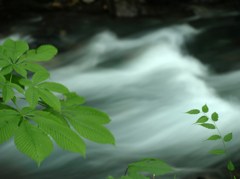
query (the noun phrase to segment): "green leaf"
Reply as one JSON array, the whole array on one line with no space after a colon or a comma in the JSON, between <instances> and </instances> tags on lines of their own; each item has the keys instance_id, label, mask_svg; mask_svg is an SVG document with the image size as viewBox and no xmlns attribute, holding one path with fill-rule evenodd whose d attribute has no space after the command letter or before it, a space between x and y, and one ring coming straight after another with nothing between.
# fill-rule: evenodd
<instances>
[{"instance_id":1,"label":"green leaf","mask_svg":"<svg viewBox=\"0 0 240 179\"><path fill-rule=\"evenodd\" d=\"M26 55L27 60L34 61L47 61L51 59L57 54L57 50L54 46L50 45L43 45L39 47L35 50L29 50Z\"/></svg>"},{"instance_id":2,"label":"green leaf","mask_svg":"<svg viewBox=\"0 0 240 179\"><path fill-rule=\"evenodd\" d=\"M224 154L226 152L224 150L220 149L215 149L217 150L213 150L209 151L210 154L219 155Z\"/></svg>"},{"instance_id":3,"label":"green leaf","mask_svg":"<svg viewBox=\"0 0 240 179\"><path fill-rule=\"evenodd\" d=\"M34 84L40 83L40 82L44 81L49 78L50 74L47 72L48 73L44 72L40 71L41 72L37 72L33 75L32 80Z\"/></svg>"},{"instance_id":4,"label":"green leaf","mask_svg":"<svg viewBox=\"0 0 240 179\"><path fill-rule=\"evenodd\" d=\"M0 136L0 144L1 144L7 141L12 137L13 137L14 133L18 126L18 121L14 120L17 118L12 118L12 120L0 120L0 131L1 129Z\"/></svg>"},{"instance_id":5,"label":"green leaf","mask_svg":"<svg viewBox=\"0 0 240 179\"><path fill-rule=\"evenodd\" d=\"M214 112L213 114L212 112L211 119L214 121L218 121L218 113Z\"/></svg>"},{"instance_id":6,"label":"green leaf","mask_svg":"<svg viewBox=\"0 0 240 179\"><path fill-rule=\"evenodd\" d=\"M198 123L204 123L208 121L208 117L206 116L202 116L195 122Z\"/></svg>"},{"instance_id":7,"label":"green leaf","mask_svg":"<svg viewBox=\"0 0 240 179\"><path fill-rule=\"evenodd\" d=\"M205 104L206 105L202 106L202 112L207 113L209 110L207 105Z\"/></svg>"},{"instance_id":8,"label":"green leaf","mask_svg":"<svg viewBox=\"0 0 240 179\"><path fill-rule=\"evenodd\" d=\"M73 106L80 105L84 103L85 103L85 99L82 97L73 92L71 92L64 95L68 98L66 100L62 102L64 106Z\"/></svg>"},{"instance_id":9,"label":"green leaf","mask_svg":"<svg viewBox=\"0 0 240 179\"><path fill-rule=\"evenodd\" d=\"M227 142L231 141L232 139L232 133L228 133L228 134L224 136L224 141Z\"/></svg>"},{"instance_id":10,"label":"green leaf","mask_svg":"<svg viewBox=\"0 0 240 179\"><path fill-rule=\"evenodd\" d=\"M1 75L5 75L11 73L13 69L12 66L13 65L9 65L4 67L3 67L0 72Z\"/></svg>"},{"instance_id":11,"label":"green leaf","mask_svg":"<svg viewBox=\"0 0 240 179\"><path fill-rule=\"evenodd\" d=\"M231 160L229 160L227 166L228 170L231 171L231 172L235 170L235 167Z\"/></svg>"},{"instance_id":12,"label":"green leaf","mask_svg":"<svg viewBox=\"0 0 240 179\"><path fill-rule=\"evenodd\" d=\"M13 83L9 83L9 87L10 86L15 89L20 93L23 94L24 92L24 90L18 85Z\"/></svg>"},{"instance_id":13,"label":"green leaf","mask_svg":"<svg viewBox=\"0 0 240 179\"><path fill-rule=\"evenodd\" d=\"M15 146L16 144L17 149L31 158L35 161L36 161L38 165L48 156L49 156L53 149L53 145L51 141L47 135L41 130L38 127L34 126L24 119L23 121L18 129L14 138Z\"/></svg>"},{"instance_id":14,"label":"green leaf","mask_svg":"<svg viewBox=\"0 0 240 179\"><path fill-rule=\"evenodd\" d=\"M199 114L200 112L201 111L197 109L193 109L185 113L192 114Z\"/></svg>"},{"instance_id":15,"label":"green leaf","mask_svg":"<svg viewBox=\"0 0 240 179\"><path fill-rule=\"evenodd\" d=\"M0 103L0 111L3 109L10 109L14 110L14 108L12 108L12 107L2 103Z\"/></svg>"},{"instance_id":16,"label":"green leaf","mask_svg":"<svg viewBox=\"0 0 240 179\"><path fill-rule=\"evenodd\" d=\"M215 129L215 126L212 124L208 123L204 123L202 124L198 124L206 128L211 129Z\"/></svg>"},{"instance_id":17,"label":"green leaf","mask_svg":"<svg viewBox=\"0 0 240 179\"><path fill-rule=\"evenodd\" d=\"M0 61L8 61L8 58L6 50L3 46L0 45ZM1 67L2 67L2 66L1 65Z\"/></svg>"},{"instance_id":18,"label":"green leaf","mask_svg":"<svg viewBox=\"0 0 240 179\"><path fill-rule=\"evenodd\" d=\"M82 154L84 157L85 155L86 147L84 141L74 132L69 128L62 125L52 120L50 119L52 118L43 118L40 116L35 116L34 115L33 120L38 123L41 129L43 130L52 137L59 146L64 149L72 152L76 152Z\"/></svg>"},{"instance_id":19,"label":"green leaf","mask_svg":"<svg viewBox=\"0 0 240 179\"><path fill-rule=\"evenodd\" d=\"M12 88L10 87L8 83L4 85L2 91L3 101L6 103L11 100L14 96L14 92Z\"/></svg>"},{"instance_id":20,"label":"green leaf","mask_svg":"<svg viewBox=\"0 0 240 179\"><path fill-rule=\"evenodd\" d=\"M21 85L26 86L31 86L32 84L32 82L30 80L26 79L20 79L19 82Z\"/></svg>"},{"instance_id":21,"label":"green leaf","mask_svg":"<svg viewBox=\"0 0 240 179\"><path fill-rule=\"evenodd\" d=\"M26 107L22 108L20 112L22 116L23 115L25 116L28 115L30 113L31 113L36 109L34 109L30 107Z\"/></svg>"},{"instance_id":22,"label":"green leaf","mask_svg":"<svg viewBox=\"0 0 240 179\"><path fill-rule=\"evenodd\" d=\"M38 87L46 89L50 91L56 92L64 94L69 92L69 91L64 85L54 82L44 82L40 84L39 83Z\"/></svg>"},{"instance_id":23,"label":"green leaf","mask_svg":"<svg viewBox=\"0 0 240 179\"><path fill-rule=\"evenodd\" d=\"M80 120L76 117L68 117L67 115L68 119L68 120L71 124L81 136L90 140L98 143L109 144L115 144L115 140L113 136L109 130L101 125L90 120Z\"/></svg>"},{"instance_id":24,"label":"green leaf","mask_svg":"<svg viewBox=\"0 0 240 179\"><path fill-rule=\"evenodd\" d=\"M0 57L0 68L2 68L7 66L11 63L7 60L9 59L1 59Z\"/></svg>"},{"instance_id":25,"label":"green leaf","mask_svg":"<svg viewBox=\"0 0 240 179\"><path fill-rule=\"evenodd\" d=\"M19 74L25 78L27 78L27 72L24 67L20 64L16 65L14 65L13 68L15 71L15 72Z\"/></svg>"},{"instance_id":26,"label":"green leaf","mask_svg":"<svg viewBox=\"0 0 240 179\"><path fill-rule=\"evenodd\" d=\"M59 100L55 95L48 91L43 89L38 89L39 95L42 100L51 107L57 111L60 111L61 109L61 104Z\"/></svg>"},{"instance_id":27,"label":"green leaf","mask_svg":"<svg viewBox=\"0 0 240 179\"><path fill-rule=\"evenodd\" d=\"M13 59L15 61L25 52L29 49L28 45L25 41L17 40L19 41L14 41L10 39L7 39L3 44L3 46L6 50L9 57Z\"/></svg>"},{"instance_id":28,"label":"green leaf","mask_svg":"<svg viewBox=\"0 0 240 179\"><path fill-rule=\"evenodd\" d=\"M0 112L0 116L2 117L6 117L19 115L19 114L14 108L13 110L10 106L10 108L1 109ZM0 105L6 106L8 105L2 104Z\"/></svg>"},{"instance_id":29,"label":"green leaf","mask_svg":"<svg viewBox=\"0 0 240 179\"><path fill-rule=\"evenodd\" d=\"M34 72L38 72L47 73L48 71L42 66L38 64L29 62L26 62L22 63L22 64L26 70L27 69L29 71Z\"/></svg>"},{"instance_id":30,"label":"green leaf","mask_svg":"<svg viewBox=\"0 0 240 179\"><path fill-rule=\"evenodd\" d=\"M143 175L144 174L134 173L130 173L129 171L129 176L127 176L127 179L130 179L128 178L133 179L150 179L150 178ZM125 175L124 177L121 177L121 179L126 179ZM131 169L133 168L132 166Z\"/></svg>"},{"instance_id":31,"label":"green leaf","mask_svg":"<svg viewBox=\"0 0 240 179\"><path fill-rule=\"evenodd\" d=\"M5 83L6 80L4 76L2 75L0 75L0 83Z\"/></svg>"},{"instance_id":32,"label":"green leaf","mask_svg":"<svg viewBox=\"0 0 240 179\"><path fill-rule=\"evenodd\" d=\"M145 159L138 162L136 162L129 164L129 173L133 173L146 172L152 174L158 175L162 175L173 172L174 170L171 166L164 162L164 161L156 159L151 159Z\"/></svg>"},{"instance_id":33,"label":"green leaf","mask_svg":"<svg viewBox=\"0 0 240 179\"><path fill-rule=\"evenodd\" d=\"M75 106L73 107L69 107L62 110L64 114L68 115L69 117L73 117L79 119L77 120L86 121L91 121L98 124L106 124L110 122L110 120L109 116L105 113L94 108L86 106Z\"/></svg>"},{"instance_id":34,"label":"green leaf","mask_svg":"<svg viewBox=\"0 0 240 179\"><path fill-rule=\"evenodd\" d=\"M207 140L216 140L221 139L221 136L219 135L214 135L210 136Z\"/></svg>"},{"instance_id":35,"label":"green leaf","mask_svg":"<svg viewBox=\"0 0 240 179\"><path fill-rule=\"evenodd\" d=\"M0 144L7 141L8 140L12 137L13 137L15 130L17 129L20 118L20 117L16 111L10 110L0 110L1 119L0 120Z\"/></svg>"},{"instance_id":36,"label":"green leaf","mask_svg":"<svg viewBox=\"0 0 240 179\"><path fill-rule=\"evenodd\" d=\"M38 120L40 118L43 120L47 120L45 119L51 120L60 124L60 125L64 125L65 127L69 127L69 126L66 120L64 118L63 120L63 115L61 115L55 111L54 111L50 109L48 109L49 111L33 111L29 114L35 116L38 116ZM52 112L49 112L50 110Z\"/></svg>"},{"instance_id":37,"label":"green leaf","mask_svg":"<svg viewBox=\"0 0 240 179\"><path fill-rule=\"evenodd\" d=\"M29 104L32 108L35 108L37 106L39 97L38 90L34 87L31 86L26 90L25 95L26 99Z\"/></svg>"}]
</instances>

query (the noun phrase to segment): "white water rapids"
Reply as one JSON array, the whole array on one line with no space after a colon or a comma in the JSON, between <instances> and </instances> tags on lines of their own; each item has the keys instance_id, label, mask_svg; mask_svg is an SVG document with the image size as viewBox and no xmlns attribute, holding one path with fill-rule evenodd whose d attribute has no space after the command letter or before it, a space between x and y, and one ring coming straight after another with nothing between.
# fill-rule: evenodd
<instances>
[{"instance_id":1,"label":"white water rapids","mask_svg":"<svg viewBox=\"0 0 240 179\"><path fill-rule=\"evenodd\" d=\"M0 176L11 176L17 178L40 179L46 178L71 179L102 179L109 175L123 175L128 163L144 158L155 157L163 160L179 169L206 168L223 160L222 156L213 156L207 153L210 149L221 148L221 143L217 142L203 141L215 132L193 124L197 118L193 115L188 115L184 112L194 108L199 108L206 103L209 107L211 112L219 112L220 119L217 125L223 134L233 132L234 139L229 145L229 150L235 159L240 157L237 153L240 147L239 137L240 133L238 124L240 113L239 99L240 95L240 71L219 75L209 72L209 68L185 51L183 47L185 42L201 32L187 25L174 26L154 31L136 38L119 39L112 32L103 32L92 38L87 45L57 57L59 59L75 59L75 61L51 71L51 80L61 82L72 90L85 97L88 104L108 113L112 121L108 126L116 138L116 146L94 144L88 141L87 148L87 155L86 160L76 154L65 152L56 147L56 151L37 168L34 162L17 151L11 141L0 146L0 165L6 168L0 172Z\"/></svg>"}]
</instances>

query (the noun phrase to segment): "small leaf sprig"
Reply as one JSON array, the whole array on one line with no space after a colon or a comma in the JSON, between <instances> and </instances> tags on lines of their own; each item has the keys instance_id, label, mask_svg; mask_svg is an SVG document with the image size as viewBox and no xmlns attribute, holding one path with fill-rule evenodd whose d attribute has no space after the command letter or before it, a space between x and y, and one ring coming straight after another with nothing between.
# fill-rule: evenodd
<instances>
[{"instance_id":1,"label":"small leaf sprig","mask_svg":"<svg viewBox=\"0 0 240 179\"><path fill-rule=\"evenodd\" d=\"M48 81L50 77L50 73L42 66L37 63L51 60L57 53L57 49L52 45L42 45L35 49L29 49L29 45L24 41L7 39L0 47L0 137L0 145L13 137L16 148L23 153L35 161L39 166L44 159L49 156L53 149L53 140L63 149L71 152L75 152L85 156L86 150L86 145L83 138L102 144L115 144L115 140L113 135L104 125L109 123L110 120L107 114L91 107L82 105L85 103L84 98L73 92L63 85L59 83Z\"/></svg>"},{"instance_id":2,"label":"small leaf sprig","mask_svg":"<svg viewBox=\"0 0 240 179\"><path fill-rule=\"evenodd\" d=\"M229 142L233 139L233 135L232 132L226 133L228 134L223 135L216 124L216 123L219 119L219 116L217 112L213 112L210 116L210 118L208 115L209 109L207 105L206 104L202 106L201 109L192 109L186 112L188 114L194 115L198 115L201 114L201 115L194 124L198 125L211 130L215 130L217 132L206 139L210 141L221 141L222 145L222 147L223 148L219 149L210 150L209 153L215 155L220 155L224 154L229 158L229 157L226 145ZM235 171L235 167L232 161L229 159L228 158L227 167L228 171L230 172L231 178L236 179L236 176L232 175L231 173Z\"/></svg>"}]
</instances>

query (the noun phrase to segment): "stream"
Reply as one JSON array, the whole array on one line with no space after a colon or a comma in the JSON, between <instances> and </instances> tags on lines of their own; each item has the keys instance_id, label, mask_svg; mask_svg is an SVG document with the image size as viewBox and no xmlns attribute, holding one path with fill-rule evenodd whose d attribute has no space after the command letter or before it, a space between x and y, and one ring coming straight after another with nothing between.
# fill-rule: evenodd
<instances>
[{"instance_id":1,"label":"stream","mask_svg":"<svg viewBox=\"0 0 240 179\"><path fill-rule=\"evenodd\" d=\"M180 179L197 179L210 177L219 179L226 178L225 163L225 156L212 156L207 151L221 147L221 143L205 140L215 132L193 124L197 120L196 116L184 113L192 108L201 108L204 104L208 105L210 112L217 112L219 116L218 127L224 135L233 131L233 140L228 144L229 154L235 162L240 160L239 125L240 103L240 33L239 16L231 16L213 20L196 20L167 25L157 24L143 31L133 30L126 35L119 35L116 31L109 29L102 29L78 43L74 47L59 54L56 58L54 64L48 64L51 72L51 80L62 83L72 90L85 97L87 104L108 113L112 121L107 127L111 130L116 139L116 146L95 144L87 141L87 154L85 159L76 154L63 151L56 146L53 154L45 160L39 168L30 159L18 152L12 140L0 146L0 178L35 179L55 178L62 179L103 179L109 175L120 176L124 174L128 163L142 159L155 157L165 161L177 169L176 176ZM23 37L33 42L37 40L30 35ZM173 175L166 175L166 179L173 178ZM19 38L24 36L16 34L12 36Z\"/></svg>"}]
</instances>

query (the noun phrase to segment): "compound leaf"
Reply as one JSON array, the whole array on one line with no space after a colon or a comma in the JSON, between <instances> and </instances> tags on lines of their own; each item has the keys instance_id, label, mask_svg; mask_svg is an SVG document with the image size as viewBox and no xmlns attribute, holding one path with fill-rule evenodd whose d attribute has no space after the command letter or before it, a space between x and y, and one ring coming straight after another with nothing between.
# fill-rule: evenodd
<instances>
[{"instance_id":1,"label":"compound leaf","mask_svg":"<svg viewBox=\"0 0 240 179\"><path fill-rule=\"evenodd\" d=\"M53 149L53 145L49 137L42 130L35 126L31 124L28 121L24 120L23 121L20 126L16 132L14 139L15 144L18 150L25 154L34 160L38 165L48 156L49 156Z\"/></svg>"}]
</instances>

